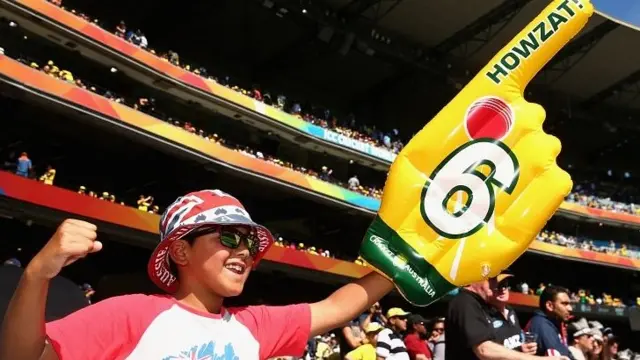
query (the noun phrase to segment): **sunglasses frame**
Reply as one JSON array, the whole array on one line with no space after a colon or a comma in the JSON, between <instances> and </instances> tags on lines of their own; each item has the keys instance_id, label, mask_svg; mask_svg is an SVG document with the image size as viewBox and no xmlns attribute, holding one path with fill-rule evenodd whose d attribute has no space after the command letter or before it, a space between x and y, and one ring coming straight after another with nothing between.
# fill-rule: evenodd
<instances>
[{"instance_id":1,"label":"sunglasses frame","mask_svg":"<svg viewBox=\"0 0 640 360\"><path fill-rule=\"evenodd\" d=\"M219 233L219 240L222 245L230 249L237 249L243 241L248 248L251 257L256 258L259 253L259 242L255 235L256 231L252 226L248 225L239 224L237 225L206 225L195 229L185 237L197 238L197 237L213 233ZM237 230L238 227L246 227L248 233L243 233Z\"/></svg>"}]
</instances>

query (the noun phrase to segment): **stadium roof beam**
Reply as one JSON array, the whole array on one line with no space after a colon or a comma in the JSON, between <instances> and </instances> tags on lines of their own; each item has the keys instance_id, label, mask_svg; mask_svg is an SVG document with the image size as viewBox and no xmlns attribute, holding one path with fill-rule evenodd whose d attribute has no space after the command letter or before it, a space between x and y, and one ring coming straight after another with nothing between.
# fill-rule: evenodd
<instances>
[{"instance_id":1,"label":"stadium roof beam","mask_svg":"<svg viewBox=\"0 0 640 360\"><path fill-rule=\"evenodd\" d=\"M297 40L275 52L268 57L253 66L252 75L255 78L260 78L266 75L276 76L284 69L301 64L308 60L309 58L302 55L303 50L310 44L315 41L316 35L310 32L302 34Z\"/></svg>"},{"instance_id":2,"label":"stadium roof beam","mask_svg":"<svg viewBox=\"0 0 640 360\"><path fill-rule=\"evenodd\" d=\"M525 6L531 0L506 0L501 4L494 8L448 38L443 41L435 47L435 55L444 55L452 53L455 50L459 50L452 55L463 58L467 58L477 52L491 40L498 33L506 27L509 23Z\"/></svg>"},{"instance_id":3,"label":"stadium roof beam","mask_svg":"<svg viewBox=\"0 0 640 360\"><path fill-rule=\"evenodd\" d=\"M361 16L375 23L381 20L398 6L403 0L353 0L338 11L346 16Z\"/></svg>"},{"instance_id":4,"label":"stadium roof beam","mask_svg":"<svg viewBox=\"0 0 640 360\"><path fill-rule=\"evenodd\" d=\"M343 14L356 14L361 15L375 4L385 0L352 0L338 11Z\"/></svg>"},{"instance_id":5,"label":"stadium roof beam","mask_svg":"<svg viewBox=\"0 0 640 360\"><path fill-rule=\"evenodd\" d=\"M392 89L393 89L399 84L411 77L415 76L415 67L404 66L402 67L398 67L395 73L383 79L369 88L353 96L350 101L353 107L358 107L359 105L368 103L372 99L376 100L380 99Z\"/></svg>"},{"instance_id":6,"label":"stadium roof beam","mask_svg":"<svg viewBox=\"0 0 640 360\"><path fill-rule=\"evenodd\" d=\"M451 70L461 71L462 66L452 66L448 64L437 63L435 58L431 56L433 49L416 42L407 39L402 35L386 29L378 31L392 41L388 43L374 39L373 33L377 30L375 25L370 20L359 17L345 21L344 15L340 16L319 2L307 2L303 5L300 0L275 0L279 6L286 6L290 13L314 21L317 26L329 28L336 34L350 34L355 36L353 44L356 49L363 53L377 58L394 66L399 70L407 66L424 71L432 76L445 77L450 83L455 84L453 77L461 78L460 74L454 74ZM448 62L457 64L457 59L449 59Z\"/></svg>"},{"instance_id":7,"label":"stadium roof beam","mask_svg":"<svg viewBox=\"0 0 640 360\"><path fill-rule=\"evenodd\" d=\"M607 35L612 31L619 27L619 24L609 20L606 20L600 24L570 43L555 56L551 60L540 73L536 78L536 83L546 84L550 84L558 80L577 64Z\"/></svg>"},{"instance_id":8,"label":"stadium roof beam","mask_svg":"<svg viewBox=\"0 0 640 360\"><path fill-rule=\"evenodd\" d=\"M631 94L635 98L640 96L640 69L597 93L585 101L584 102L585 107L592 107L593 105L597 105L614 96L619 96L623 94Z\"/></svg>"}]
</instances>

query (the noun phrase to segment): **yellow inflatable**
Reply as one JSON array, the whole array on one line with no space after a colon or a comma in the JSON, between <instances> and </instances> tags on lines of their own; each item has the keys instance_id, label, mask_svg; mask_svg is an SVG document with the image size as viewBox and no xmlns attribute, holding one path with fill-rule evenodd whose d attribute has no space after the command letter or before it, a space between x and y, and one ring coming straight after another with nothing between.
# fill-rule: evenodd
<instances>
[{"instance_id":1,"label":"yellow inflatable","mask_svg":"<svg viewBox=\"0 0 640 360\"><path fill-rule=\"evenodd\" d=\"M520 256L559 206L572 187L571 177L555 164L562 145L558 139L545 133L541 128L546 115L542 106L527 102L523 96L524 88L541 68L582 29L594 11L588 0L555 0L487 64L452 101L414 137L399 155L391 167L379 213L368 230L361 249L361 256L377 271L393 280L399 290L408 301L419 306L426 306L454 289L498 274Z\"/></svg>"}]
</instances>

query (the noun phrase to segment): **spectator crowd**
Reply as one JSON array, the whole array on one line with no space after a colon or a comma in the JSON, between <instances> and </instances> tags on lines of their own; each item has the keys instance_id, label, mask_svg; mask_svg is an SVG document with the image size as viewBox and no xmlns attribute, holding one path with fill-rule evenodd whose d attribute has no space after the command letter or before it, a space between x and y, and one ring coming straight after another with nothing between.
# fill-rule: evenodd
<instances>
[{"instance_id":1,"label":"spectator crowd","mask_svg":"<svg viewBox=\"0 0 640 360\"><path fill-rule=\"evenodd\" d=\"M214 76L203 66L198 66L185 62L176 51L171 50L163 51L157 51L150 46L146 36L141 30L129 27L124 20L119 21L115 27L111 29L103 24L99 19L93 19L84 13L70 8L68 11L93 24L100 27L129 42L159 57L163 60L203 78L208 81L214 81L248 97L285 112L302 120L334 131L344 136L397 153L403 148L403 142L396 128L389 131L382 131L373 126L357 124L354 114L350 113L343 117L339 117L326 107L307 105L308 102L292 100L283 94L273 95L268 91L263 90L257 83L250 86L244 86L234 83L229 76L223 75L219 77ZM55 5L64 8L61 0L49 1Z\"/></svg>"},{"instance_id":2,"label":"spectator crowd","mask_svg":"<svg viewBox=\"0 0 640 360\"><path fill-rule=\"evenodd\" d=\"M620 341L611 328L604 326L601 322L575 317L568 289L557 286L546 286L540 294L539 307L528 322L522 327L516 312L508 305L510 282L514 277L509 274L502 274L494 278L473 284L456 291L448 306L446 317L435 317L427 319L417 313L410 313L396 306L384 311L377 302L368 311L336 331L309 340L304 359L336 359L357 360L382 359L395 360L494 359L530 359L522 354L559 359L563 356L572 360L640 359L640 354L635 354L630 350L619 351Z\"/></svg>"}]
</instances>

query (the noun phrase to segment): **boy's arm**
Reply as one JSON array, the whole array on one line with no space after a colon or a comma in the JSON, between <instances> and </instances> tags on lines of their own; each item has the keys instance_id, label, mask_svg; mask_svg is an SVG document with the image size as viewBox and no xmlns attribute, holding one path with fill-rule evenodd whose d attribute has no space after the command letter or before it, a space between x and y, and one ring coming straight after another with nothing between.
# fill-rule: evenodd
<instances>
[{"instance_id":1,"label":"boy's arm","mask_svg":"<svg viewBox=\"0 0 640 360\"><path fill-rule=\"evenodd\" d=\"M0 360L11 359L39 359L45 350L45 309L49 280L37 276L27 269L23 275L17 287L6 311L0 337Z\"/></svg>"},{"instance_id":2,"label":"boy's arm","mask_svg":"<svg viewBox=\"0 0 640 360\"><path fill-rule=\"evenodd\" d=\"M79 220L65 220L59 227L56 232L48 242L32 260L26 268L7 309L0 336L0 360L11 360L15 359L36 360L40 358L45 348L45 307L49 281L57 275L63 267L92 252L100 251L102 244L96 240L96 226ZM46 356L49 360L56 357Z\"/></svg>"},{"instance_id":3,"label":"boy's arm","mask_svg":"<svg viewBox=\"0 0 640 360\"><path fill-rule=\"evenodd\" d=\"M314 303L310 305L311 315L311 336L320 335L341 325L355 318L394 288L394 284L381 275L375 272L372 272L360 279L344 286L337 290L327 298L319 302Z\"/></svg>"}]
</instances>

